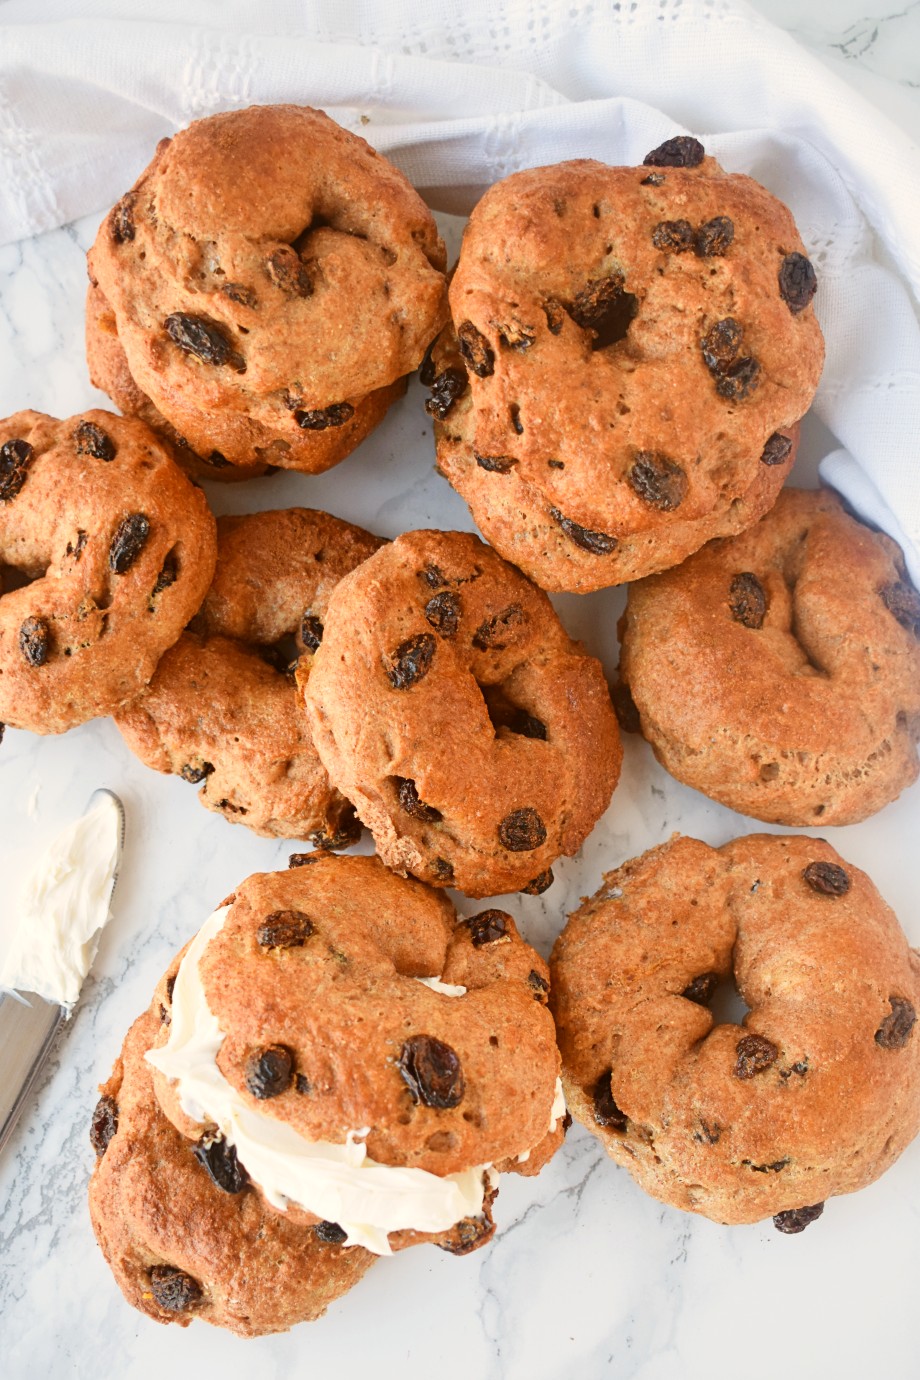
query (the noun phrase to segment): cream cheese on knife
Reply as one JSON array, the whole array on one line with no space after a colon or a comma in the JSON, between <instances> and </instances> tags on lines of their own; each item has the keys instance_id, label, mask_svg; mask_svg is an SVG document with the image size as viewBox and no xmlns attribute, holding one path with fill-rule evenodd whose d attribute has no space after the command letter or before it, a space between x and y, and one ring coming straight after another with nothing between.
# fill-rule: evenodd
<instances>
[{"instance_id":1,"label":"cream cheese on knife","mask_svg":"<svg viewBox=\"0 0 920 1380\"><path fill-rule=\"evenodd\" d=\"M120 807L111 793L99 791L95 805L56 837L26 880L19 901L14 939L0 970L0 988L35 994L68 1008L75 1003L95 956L102 930L109 918L112 889L119 858L122 823Z\"/></svg>"}]
</instances>

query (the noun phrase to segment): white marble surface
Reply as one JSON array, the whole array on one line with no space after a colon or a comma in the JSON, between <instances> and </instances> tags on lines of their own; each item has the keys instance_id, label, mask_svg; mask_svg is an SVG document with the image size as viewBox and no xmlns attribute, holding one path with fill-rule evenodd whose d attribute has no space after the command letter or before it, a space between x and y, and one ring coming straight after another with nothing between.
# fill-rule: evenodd
<instances>
[{"instance_id":1,"label":"white marble surface","mask_svg":"<svg viewBox=\"0 0 920 1380\"><path fill-rule=\"evenodd\" d=\"M128 812L127 848L115 913L80 1003L0 1164L0 1375L9 1380L57 1375L153 1380L166 1374L291 1377L302 1373L422 1377L635 1377L639 1380L714 1380L739 1370L751 1380L772 1377L915 1375L920 1368L913 1299L920 1237L920 1142L881 1181L858 1195L832 1201L820 1222L799 1237L783 1238L769 1225L729 1229L673 1211L648 1198L577 1128L538 1180L503 1179L494 1245L463 1260L423 1247L381 1263L320 1324L249 1343L199 1324L186 1331L155 1326L125 1305L94 1243L84 1200L92 1156L86 1132L96 1088L169 958L235 883L253 870L284 866L292 846L270 843L201 810L186 783L150 773L127 753L111 721L97 721L56 739L8 731L0 752L0 946L15 919L15 891L33 856L103 783L120 793ZM84 252L95 231L95 218L0 252L0 416L29 405L64 415L101 400L88 385L81 350ZM323 507L389 535L415 526L469 527L465 506L432 471L430 430L417 385L353 459L320 479L286 475L210 494L220 512L301 503ZM641 742L629 741L622 786L579 857L556 866L557 882L543 897L505 900L544 954L579 896L597 888L602 872L679 830L716 844L758 827L669 780ZM875 0L761 0L758 8L802 39L910 130L920 130L920 4ZM871 873L915 943L920 943L915 856L920 818L920 787L870 821L832 833L841 854ZM620 593L556 600L569 629L614 668ZM797 480L810 483L833 438L814 421L806 423ZM486 904L460 901L466 915Z\"/></svg>"}]
</instances>

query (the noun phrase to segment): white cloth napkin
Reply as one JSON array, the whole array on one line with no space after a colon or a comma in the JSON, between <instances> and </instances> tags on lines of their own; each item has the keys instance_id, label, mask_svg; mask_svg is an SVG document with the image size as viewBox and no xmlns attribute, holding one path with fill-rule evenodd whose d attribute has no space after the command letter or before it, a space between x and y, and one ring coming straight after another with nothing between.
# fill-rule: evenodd
<instances>
[{"instance_id":1,"label":"white cloth napkin","mask_svg":"<svg viewBox=\"0 0 920 1380\"><path fill-rule=\"evenodd\" d=\"M743 0L331 0L157 0L153 19L149 0L8 0L0 5L0 243L37 233L113 203L147 163L157 139L195 118L234 106L287 100L321 106L395 160L436 209L465 213L489 183L519 169L579 156L631 164L672 133L693 132L728 169L753 174L791 207L820 279L816 308L828 342L827 362L815 409L842 446L825 459L821 472L865 517L890 531L903 544L913 579L920 584L920 210L920 152L907 135Z\"/></svg>"}]
</instances>

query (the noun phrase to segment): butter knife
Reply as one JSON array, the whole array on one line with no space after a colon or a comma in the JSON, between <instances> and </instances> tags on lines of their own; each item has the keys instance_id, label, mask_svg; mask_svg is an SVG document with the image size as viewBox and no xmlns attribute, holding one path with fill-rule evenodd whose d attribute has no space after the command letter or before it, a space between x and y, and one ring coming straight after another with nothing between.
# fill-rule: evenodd
<instances>
[{"instance_id":1,"label":"butter knife","mask_svg":"<svg viewBox=\"0 0 920 1380\"><path fill-rule=\"evenodd\" d=\"M54 896L62 908L62 931L69 921L77 922L80 899L85 899L87 886L94 883L100 892L94 904L99 923L91 930L84 917L82 935L69 957L69 1000L59 1000L22 988L16 974L29 983L29 963L17 965L15 952L9 955L0 979L8 988L0 994L0 1153L9 1139L29 1094L47 1058L61 1024L70 1014L94 959L102 929L108 921L123 850L125 831L125 813L121 800L110 790L102 788L93 792L82 817L57 839L39 862L36 874L45 897ZM90 820L104 843L111 829L110 851L92 875L81 869L79 856L71 861L55 856L55 850L99 810L99 820ZM31 982L36 986L44 986L33 961Z\"/></svg>"}]
</instances>

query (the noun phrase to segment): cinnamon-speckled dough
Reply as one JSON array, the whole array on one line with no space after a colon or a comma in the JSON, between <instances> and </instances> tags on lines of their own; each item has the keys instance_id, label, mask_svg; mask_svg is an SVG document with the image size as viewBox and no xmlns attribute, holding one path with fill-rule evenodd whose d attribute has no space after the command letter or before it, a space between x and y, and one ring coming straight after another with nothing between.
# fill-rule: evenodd
<instances>
[{"instance_id":1,"label":"cinnamon-speckled dough","mask_svg":"<svg viewBox=\"0 0 920 1380\"><path fill-rule=\"evenodd\" d=\"M0 721L38 733L58 733L94 717L110 713L147 684L163 652L174 643L199 605L215 571L215 522L203 495L179 470L168 447L142 423L95 409L62 421L28 410L0 421L0 588L7 587L0 600Z\"/></svg>"},{"instance_id":2,"label":"cinnamon-speckled dough","mask_svg":"<svg viewBox=\"0 0 920 1380\"><path fill-rule=\"evenodd\" d=\"M920 1034L913 1023L920 1004L920 960L869 878L817 838L752 835L715 849L693 839L679 837L605 875L603 887L570 918L552 953L552 1002L557 1025L567 1102L572 1112L648 1192L670 1204L727 1223L744 1223L816 1206L832 1195L854 1191L873 1181L896 1159L920 1129ZM705 1003L715 985L732 975L749 1010L742 1025L715 1022ZM795 1219L779 1216L780 1230L796 1230Z\"/></svg>"},{"instance_id":3,"label":"cinnamon-speckled dough","mask_svg":"<svg viewBox=\"0 0 920 1380\"><path fill-rule=\"evenodd\" d=\"M639 577L680 560L712 537L734 532L766 512L791 464L793 429L814 396L823 360L823 342L811 302L815 278L789 211L749 177L727 174L699 147L695 165L615 168L586 159L516 173L490 188L470 217L450 291L452 326L438 342L425 372L433 392L439 467L470 504L480 528L501 553L546 588L583 592Z\"/></svg>"},{"instance_id":4,"label":"cinnamon-speckled dough","mask_svg":"<svg viewBox=\"0 0 920 1380\"><path fill-rule=\"evenodd\" d=\"M862 820L887 804L917 777L920 724L920 597L908 582L899 548L890 538L849 517L831 492L785 489L769 515L739 537L710 544L679 567L631 585L621 629L621 675L638 709L642 732L665 767L679 779L743 814L788 825L847 824Z\"/></svg>"},{"instance_id":5,"label":"cinnamon-speckled dough","mask_svg":"<svg viewBox=\"0 0 920 1380\"><path fill-rule=\"evenodd\" d=\"M291 674L265 658L283 638L292 639L292 651L309 661L319 641L328 598L338 580L381 546L379 538L323 512L294 508L218 519L218 563L213 583L189 631L163 657L149 686L115 716L127 745L151 767L203 783L198 798L207 807L268 837L308 838L323 844L351 842L359 831L350 803L333 787L316 753Z\"/></svg>"},{"instance_id":6,"label":"cinnamon-speckled dough","mask_svg":"<svg viewBox=\"0 0 920 1380\"><path fill-rule=\"evenodd\" d=\"M317 750L335 784L352 800L387 865L440 886L453 885L475 897L549 885L551 864L562 854L574 855L607 806L619 775L621 745L601 665L569 638L544 593L475 537L458 532L415 532L402 535L342 581L330 599L323 642L307 675L298 670Z\"/></svg>"},{"instance_id":7,"label":"cinnamon-speckled dough","mask_svg":"<svg viewBox=\"0 0 920 1380\"><path fill-rule=\"evenodd\" d=\"M89 1185L90 1211L96 1238L128 1303L156 1321L187 1326L194 1317L246 1337L284 1331L296 1323L321 1317L330 1303L354 1287L376 1258L362 1249L323 1242L310 1226L295 1224L267 1206L251 1183L235 1194L219 1188L193 1154L195 1143L180 1135L159 1109L152 1087L151 1070L144 1057L160 1025L156 1016L148 1011L133 1026L102 1094L112 1102L118 1128L103 1149L104 1137L94 1136L99 1156ZM183 1279L156 1274L165 1270L179 1271Z\"/></svg>"},{"instance_id":8,"label":"cinnamon-speckled dough","mask_svg":"<svg viewBox=\"0 0 920 1380\"><path fill-rule=\"evenodd\" d=\"M155 409L205 464L215 453L232 464L250 467L268 464L318 473L348 455L382 417L446 319L444 248L429 210L401 173L360 139L314 109L280 104L226 112L198 121L159 145L151 164L103 223L89 257L88 347L93 378L124 406Z\"/></svg>"}]
</instances>

